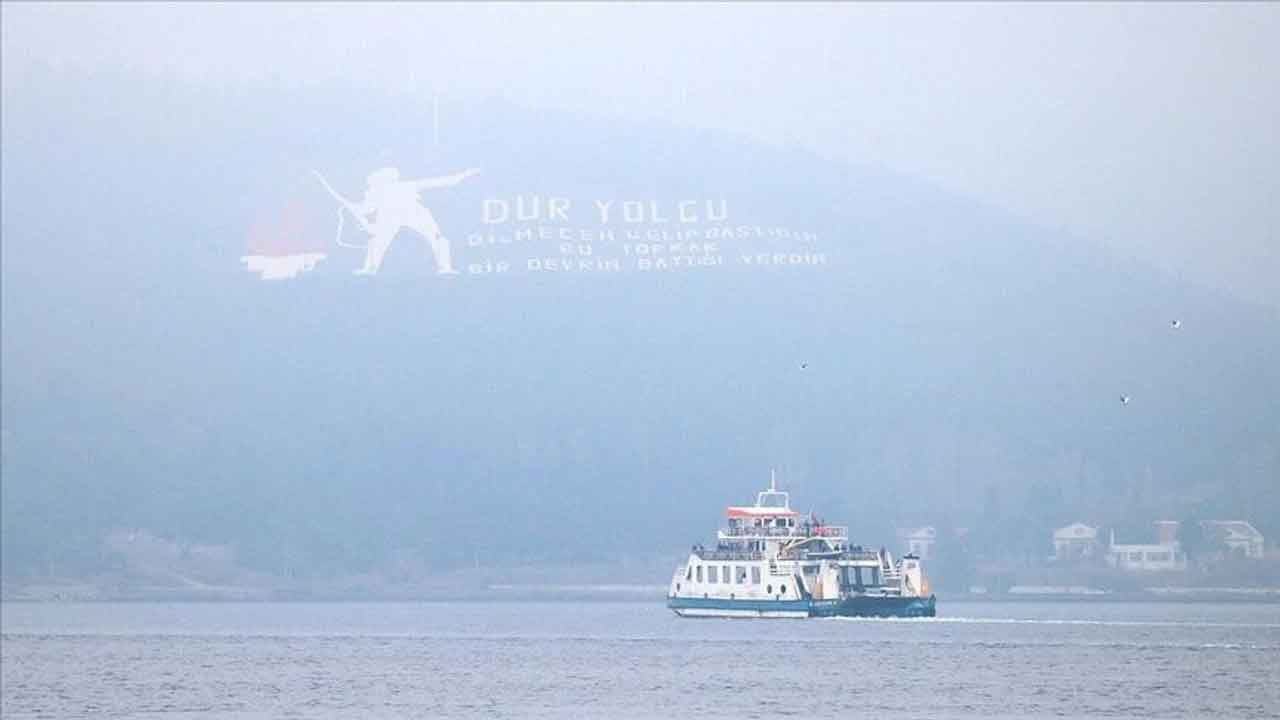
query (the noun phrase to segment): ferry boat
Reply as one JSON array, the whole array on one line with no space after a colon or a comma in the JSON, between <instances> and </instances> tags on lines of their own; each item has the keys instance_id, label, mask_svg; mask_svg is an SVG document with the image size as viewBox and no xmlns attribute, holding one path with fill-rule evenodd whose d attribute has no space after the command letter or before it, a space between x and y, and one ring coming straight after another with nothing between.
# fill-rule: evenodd
<instances>
[{"instance_id":1,"label":"ferry boat","mask_svg":"<svg viewBox=\"0 0 1280 720\"><path fill-rule=\"evenodd\" d=\"M847 527L824 524L812 514L806 518L790 507L789 493L778 490L773 477L768 490L758 493L753 506L728 506L726 527L719 530L715 549L694 545L685 564L674 571L668 593L667 606L681 617L748 617L795 618L845 616L899 617L934 617L937 608L918 556L909 553L896 561L886 549L870 550L849 543Z\"/></svg>"}]
</instances>

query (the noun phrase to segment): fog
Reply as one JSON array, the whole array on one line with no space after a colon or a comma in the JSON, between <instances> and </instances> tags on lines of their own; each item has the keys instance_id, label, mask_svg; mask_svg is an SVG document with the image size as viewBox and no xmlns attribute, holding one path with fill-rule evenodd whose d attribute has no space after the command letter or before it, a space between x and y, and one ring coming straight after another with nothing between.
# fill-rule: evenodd
<instances>
[{"instance_id":1,"label":"fog","mask_svg":"<svg viewBox=\"0 0 1280 720\"><path fill-rule=\"evenodd\" d=\"M1280 282L1277 228L1277 10L1272 6L493 5L4 5L3 9L3 547L5 576L120 574L119 537L223 550L222 581L369 574L413 579L467 567L651 564L622 573L634 581L711 536L725 504L748 502L774 469L799 506L847 523L868 544L892 544L897 529L927 524L971 530L976 555L1042 557L1051 529L1077 519L1139 537L1156 518L1245 517L1272 538L1280 525ZM387 247L341 203L367 204L396 219ZM374 193L382 167L421 184L420 201Z\"/></svg>"},{"instance_id":2,"label":"fog","mask_svg":"<svg viewBox=\"0 0 1280 720\"><path fill-rule=\"evenodd\" d=\"M1192 281L1280 309L1280 230L1274 128L1280 124L1280 83L1276 83L1280 15L1271 4L1060 5L859 4L751 5L430 5L402 7L283 3L276 5L9 5L4 12L5 87L20 88L33 65L168 75L216 87L341 88L354 109L374 90L388 91L421 106L436 92L447 102L496 95L530 106L728 131L772 144L794 143L834 158L881 166L924 179L1051 227L1058 227Z\"/></svg>"}]
</instances>

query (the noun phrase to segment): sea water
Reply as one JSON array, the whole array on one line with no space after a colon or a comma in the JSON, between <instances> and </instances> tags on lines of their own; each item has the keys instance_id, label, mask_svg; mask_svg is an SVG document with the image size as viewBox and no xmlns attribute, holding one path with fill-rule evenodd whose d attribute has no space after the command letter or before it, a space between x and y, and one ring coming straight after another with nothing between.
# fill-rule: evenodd
<instances>
[{"instance_id":1,"label":"sea water","mask_svg":"<svg viewBox=\"0 0 1280 720\"><path fill-rule=\"evenodd\" d=\"M1026 718L1071 717L1258 718L1280 715L1280 605L1142 603L940 603L938 619L725 620L677 618L658 602L427 602L423 603L201 603L49 604L4 603L0 608L0 709L4 718L647 718L772 718L779 717Z\"/></svg>"}]
</instances>

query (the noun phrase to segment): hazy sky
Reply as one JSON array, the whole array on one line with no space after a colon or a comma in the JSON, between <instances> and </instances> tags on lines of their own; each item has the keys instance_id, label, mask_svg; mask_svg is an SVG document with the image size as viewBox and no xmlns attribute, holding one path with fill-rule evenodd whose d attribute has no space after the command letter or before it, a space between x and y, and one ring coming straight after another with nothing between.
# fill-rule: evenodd
<instances>
[{"instance_id":1,"label":"hazy sky","mask_svg":"<svg viewBox=\"0 0 1280 720\"><path fill-rule=\"evenodd\" d=\"M401 92L413 103L440 95L446 136L449 103L495 94L526 104L727 130L774 143L793 142L832 155L912 174L1144 260L1177 274L1280 309L1280 4L1159 5L734 5L339 5L335 4L3 5L3 77L8 92L20 91L32 62L89 70L126 68L175 74L210 84L338 87L351 91L353 108L367 89Z\"/></svg>"}]
</instances>

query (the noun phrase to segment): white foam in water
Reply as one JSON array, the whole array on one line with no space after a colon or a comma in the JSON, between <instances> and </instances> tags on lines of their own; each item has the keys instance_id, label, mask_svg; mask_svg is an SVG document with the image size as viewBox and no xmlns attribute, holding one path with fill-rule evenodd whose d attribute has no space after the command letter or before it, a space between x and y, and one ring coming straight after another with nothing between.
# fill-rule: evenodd
<instances>
[{"instance_id":1,"label":"white foam in water","mask_svg":"<svg viewBox=\"0 0 1280 720\"><path fill-rule=\"evenodd\" d=\"M824 619L840 621L867 622L940 623L969 624L1010 624L1139 627L1236 628L1280 629L1280 623L1251 623L1172 621L1123 621L1080 619L995 618L958 617L907 618L846 617L832 617Z\"/></svg>"}]
</instances>

